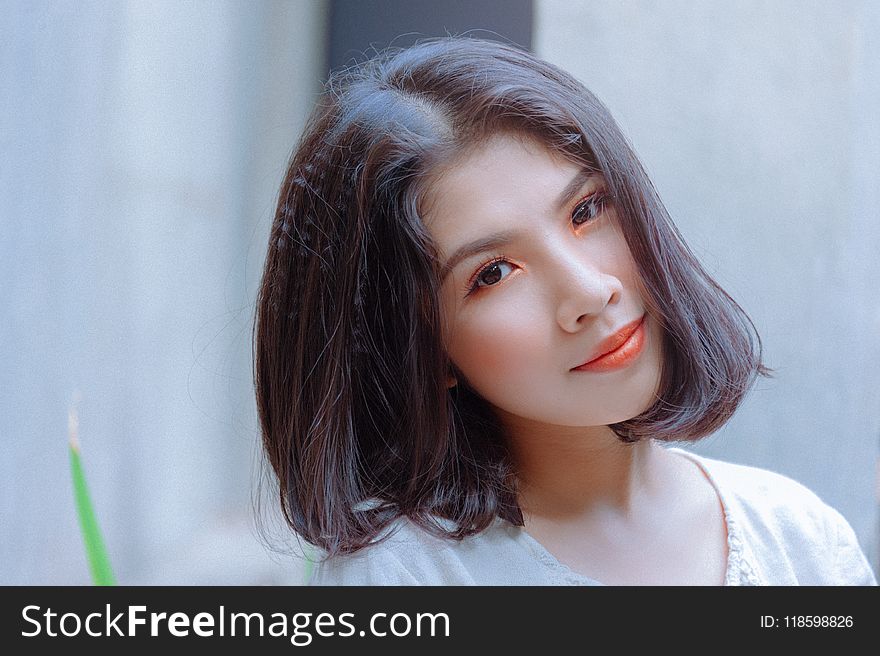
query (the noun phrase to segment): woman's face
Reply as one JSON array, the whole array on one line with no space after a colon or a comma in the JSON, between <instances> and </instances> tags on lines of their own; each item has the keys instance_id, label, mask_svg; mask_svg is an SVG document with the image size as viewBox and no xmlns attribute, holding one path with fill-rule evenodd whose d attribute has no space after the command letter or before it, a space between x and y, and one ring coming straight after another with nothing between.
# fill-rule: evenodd
<instances>
[{"instance_id":1,"label":"woman's face","mask_svg":"<svg viewBox=\"0 0 880 656\"><path fill-rule=\"evenodd\" d=\"M498 135L483 147L443 171L431 184L431 203L425 213L425 224L440 248L441 263L451 267L443 280L441 304L446 347L451 359L475 391L505 416L561 426L600 426L627 420L643 412L654 402L660 376L662 333L653 318L648 316L637 286L638 272L619 227L615 210L600 175L584 173L579 166L550 152L538 142L512 135ZM611 347L605 338L645 315L641 329L614 354L588 370L574 369ZM499 235L506 237L463 252L459 249Z\"/></svg>"}]
</instances>

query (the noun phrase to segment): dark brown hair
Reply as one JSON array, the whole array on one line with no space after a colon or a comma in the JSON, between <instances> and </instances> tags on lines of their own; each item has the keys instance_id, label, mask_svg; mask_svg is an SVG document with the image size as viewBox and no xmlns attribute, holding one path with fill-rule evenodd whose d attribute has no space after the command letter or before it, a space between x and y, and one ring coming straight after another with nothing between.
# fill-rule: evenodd
<instances>
[{"instance_id":1,"label":"dark brown hair","mask_svg":"<svg viewBox=\"0 0 880 656\"><path fill-rule=\"evenodd\" d=\"M436 534L458 539L486 528L497 516L521 526L515 475L501 428L490 407L458 376L459 386L446 389L446 372L455 371L441 343L438 251L420 219L431 174L503 130L530 136L560 155L603 174L614 200L623 233L640 271L643 299L664 330L664 365L656 403L641 415L610 427L621 440L695 440L714 432L731 417L758 374L772 375L761 361L761 341L748 315L701 267L670 219L648 177L606 107L571 75L515 46L456 36L428 39L406 49L388 49L363 64L332 75L304 131L281 188L270 239L254 325L254 376L264 452L276 475L283 517L295 532L330 555L353 552L368 544L397 517L407 517Z\"/></svg>"}]
</instances>

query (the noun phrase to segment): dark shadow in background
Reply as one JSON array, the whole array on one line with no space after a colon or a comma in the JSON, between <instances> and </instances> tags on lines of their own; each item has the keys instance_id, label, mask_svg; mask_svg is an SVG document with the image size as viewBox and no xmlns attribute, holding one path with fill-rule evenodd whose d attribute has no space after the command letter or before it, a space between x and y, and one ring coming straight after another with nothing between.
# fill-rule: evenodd
<instances>
[{"instance_id":1,"label":"dark shadow in background","mask_svg":"<svg viewBox=\"0 0 880 656\"><path fill-rule=\"evenodd\" d=\"M513 43L531 51L533 20L533 0L331 0L329 8L327 43L327 64L331 70L361 62L386 46L407 47L417 40L435 36L458 35L467 32L467 36Z\"/></svg>"}]
</instances>

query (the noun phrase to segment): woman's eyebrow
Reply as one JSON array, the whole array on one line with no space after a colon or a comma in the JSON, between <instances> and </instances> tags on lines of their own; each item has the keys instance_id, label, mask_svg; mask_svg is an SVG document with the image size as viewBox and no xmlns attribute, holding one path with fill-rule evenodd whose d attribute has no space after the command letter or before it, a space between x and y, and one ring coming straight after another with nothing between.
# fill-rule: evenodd
<instances>
[{"instance_id":1,"label":"woman's eyebrow","mask_svg":"<svg viewBox=\"0 0 880 656\"><path fill-rule=\"evenodd\" d=\"M482 252L495 249L506 245L520 237L520 231L512 230L505 230L470 242L458 248L453 253L440 270L440 280L441 284L456 266L462 261ZM557 199L555 207L557 212L561 211L575 196L586 183L594 176L598 175L596 171L589 168L581 168L564 188Z\"/></svg>"},{"instance_id":2,"label":"woman's eyebrow","mask_svg":"<svg viewBox=\"0 0 880 656\"><path fill-rule=\"evenodd\" d=\"M599 175L597 171L586 167L581 168L562 191L556 201L556 211L559 212L569 203L585 184L593 177Z\"/></svg>"}]
</instances>

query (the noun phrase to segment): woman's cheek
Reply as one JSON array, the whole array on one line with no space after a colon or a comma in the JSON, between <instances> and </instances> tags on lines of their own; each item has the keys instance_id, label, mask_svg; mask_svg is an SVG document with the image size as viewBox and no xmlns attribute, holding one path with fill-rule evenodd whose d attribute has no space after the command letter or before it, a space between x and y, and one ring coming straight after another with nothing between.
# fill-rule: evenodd
<instances>
[{"instance_id":1,"label":"woman's cheek","mask_svg":"<svg viewBox=\"0 0 880 656\"><path fill-rule=\"evenodd\" d=\"M535 374L532 353L541 341L534 331L535 322L530 322L524 314L509 313L504 316L494 315L491 321L475 321L466 326L459 326L456 342L451 357L456 364L475 385L481 381L500 382L516 385L519 380Z\"/></svg>"}]
</instances>

